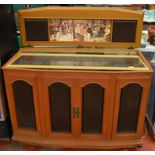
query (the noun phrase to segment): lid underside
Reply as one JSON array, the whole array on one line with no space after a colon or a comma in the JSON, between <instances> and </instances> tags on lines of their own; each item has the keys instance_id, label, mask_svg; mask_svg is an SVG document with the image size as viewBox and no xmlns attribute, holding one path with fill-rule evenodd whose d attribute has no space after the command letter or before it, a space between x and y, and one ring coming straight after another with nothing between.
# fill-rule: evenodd
<instances>
[{"instance_id":1,"label":"lid underside","mask_svg":"<svg viewBox=\"0 0 155 155\"><path fill-rule=\"evenodd\" d=\"M39 8L23 10L19 10L19 16L20 30L22 41L23 46L80 46L111 47L120 47L131 48L140 47L141 34L143 22L143 13L139 11L130 10L126 9L115 8L93 7L42 7L44 8Z\"/></svg>"}]
</instances>

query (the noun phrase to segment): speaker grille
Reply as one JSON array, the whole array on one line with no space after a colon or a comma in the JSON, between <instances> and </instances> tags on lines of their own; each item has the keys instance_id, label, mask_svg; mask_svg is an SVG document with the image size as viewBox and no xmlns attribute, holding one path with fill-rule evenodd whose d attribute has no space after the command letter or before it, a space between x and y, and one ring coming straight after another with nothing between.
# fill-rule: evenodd
<instances>
[{"instance_id":1,"label":"speaker grille","mask_svg":"<svg viewBox=\"0 0 155 155\"><path fill-rule=\"evenodd\" d=\"M104 91L104 87L103 89L100 85L94 84L89 84L83 88L82 91L82 132L85 133L92 133L101 134L102 132L102 127L103 109Z\"/></svg>"},{"instance_id":2,"label":"speaker grille","mask_svg":"<svg viewBox=\"0 0 155 155\"><path fill-rule=\"evenodd\" d=\"M32 86L27 83L23 81L17 81L13 83L13 88L15 104L17 117L18 122L18 126L21 128L31 129L32 130L36 130L36 123L35 112L34 107L33 94Z\"/></svg>"},{"instance_id":3,"label":"speaker grille","mask_svg":"<svg viewBox=\"0 0 155 155\"><path fill-rule=\"evenodd\" d=\"M45 19L26 19L25 22L26 39L28 41L48 41L48 21Z\"/></svg>"},{"instance_id":4,"label":"speaker grille","mask_svg":"<svg viewBox=\"0 0 155 155\"><path fill-rule=\"evenodd\" d=\"M135 20L114 20L113 23L113 29L112 38L112 42L135 42L136 33L137 21Z\"/></svg>"},{"instance_id":5,"label":"speaker grille","mask_svg":"<svg viewBox=\"0 0 155 155\"><path fill-rule=\"evenodd\" d=\"M118 127L117 131L120 132L136 132L137 127L137 123L139 111L140 101L141 101L142 87L137 84L133 83L128 85L123 88L122 88L121 92L120 105L120 109L118 123Z\"/></svg>"},{"instance_id":6,"label":"speaker grille","mask_svg":"<svg viewBox=\"0 0 155 155\"><path fill-rule=\"evenodd\" d=\"M52 132L71 132L71 92L70 87L62 83L55 83L48 87L49 91L50 102L51 120L51 126Z\"/></svg>"}]
</instances>

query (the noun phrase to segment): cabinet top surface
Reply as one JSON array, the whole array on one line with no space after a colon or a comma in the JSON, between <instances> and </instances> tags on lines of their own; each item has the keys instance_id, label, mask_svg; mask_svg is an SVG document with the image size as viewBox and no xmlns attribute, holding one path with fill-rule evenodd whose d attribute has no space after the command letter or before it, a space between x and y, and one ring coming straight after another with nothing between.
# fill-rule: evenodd
<instances>
[{"instance_id":1,"label":"cabinet top surface","mask_svg":"<svg viewBox=\"0 0 155 155\"><path fill-rule=\"evenodd\" d=\"M36 8L24 10L19 10L19 19L20 31L23 45L26 46L83 46L83 47L87 46L92 47L92 46L99 47L123 47L127 48L131 47L135 48L136 47L140 47L141 33L143 22L143 12L126 9L115 8L95 7L44 7L40 8Z\"/></svg>"}]
</instances>

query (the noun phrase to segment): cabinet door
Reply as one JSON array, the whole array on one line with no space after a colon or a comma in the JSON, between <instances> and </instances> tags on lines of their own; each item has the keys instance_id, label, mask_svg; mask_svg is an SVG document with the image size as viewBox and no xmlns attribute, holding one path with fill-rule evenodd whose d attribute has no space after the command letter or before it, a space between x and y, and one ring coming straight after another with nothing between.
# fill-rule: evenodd
<instances>
[{"instance_id":1,"label":"cabinet door","mask_svg":"<svg viewBox=\"0 0 155 155\"><path fill-rule=\"evenodd\" d=\"M72 106L73 108L74 98L74 82L72 79L66 78L57 78L47 77L43 77L39 79L40 91L40 97L42 114L46 115L42 119L42 124L46 127L43 129L47 131L46 132L45 135L50 138L54 139L55 138L59 139L63 138L72 138L72 136L74 132L73 124L73 120L71 112Z\"/></svg>"},{"instance_id":2,"label":"cabinet door","mask_svg":"<svg viewBox=\"0 0 155 155\"><path fill-rule=\"evenodd\" d=\"M77 135L82 139L99 140L110 139L111 137L111 123L112 119L113 99L111 96L112 95L113 97L114 93L114 81L110 79L100 78L102 79L96 79L90 78L92 79L82 79L78 81L77 88L78 92L77 94L76 119L78 125L79 123L79 128Z\"/></svg>"},{"instance_id":3,"label":"cabinet door","mask_svg":"<svg viewBox=\"0 0 155 155\"><path fill-rule=\"evenodd\" d=\"M150 79L135 78L132 78L128 79L119 79L117 80L116 89L116 95L114 115L113 137L113 139L127 139L125 138L132 139L136 139L140 138L143 134L144 124L145 114L148 96L150 84Z\"/></svg>"},{"instance_id":4,"label":"cabinet door","mask_svg":"<svg viewBox=\"0 0 155 155\"><path fill-rule=\"evenodd\" d=\"M5 81L9 106L11 118L12 125L14 133L14 136L34 136L36 137L41 135L40 120L39 110L38 97L37 90L36 79L35 75L31 74L21 75L18 73L19 75L5 75Z\"/></svg>"}]
</instances>

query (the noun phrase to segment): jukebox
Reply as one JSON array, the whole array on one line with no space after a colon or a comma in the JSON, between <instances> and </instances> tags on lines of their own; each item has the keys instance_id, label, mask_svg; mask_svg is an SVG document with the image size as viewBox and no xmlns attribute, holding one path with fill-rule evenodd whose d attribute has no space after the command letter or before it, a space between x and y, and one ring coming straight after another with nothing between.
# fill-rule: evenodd
<instances>
[{"instance_id":1,"label":"jukebox","mask_svg":"<svg viewBox=\"0 0 155 155\"><path fill-rule=\"evenodd\" d=\"M43 7L32 9L19 11L19 22L22 41L24 48L21 48L3 67L4 76L13 130L13 140L36 145L55 147L91 149L112 149L142 146L143 142L142 139L145 115L148 99L152 74L152 69L140 51L133 49L140 46L141 34L143 23L143 12L117 8L89 7Z\"/></svg>"}]
</instances>

